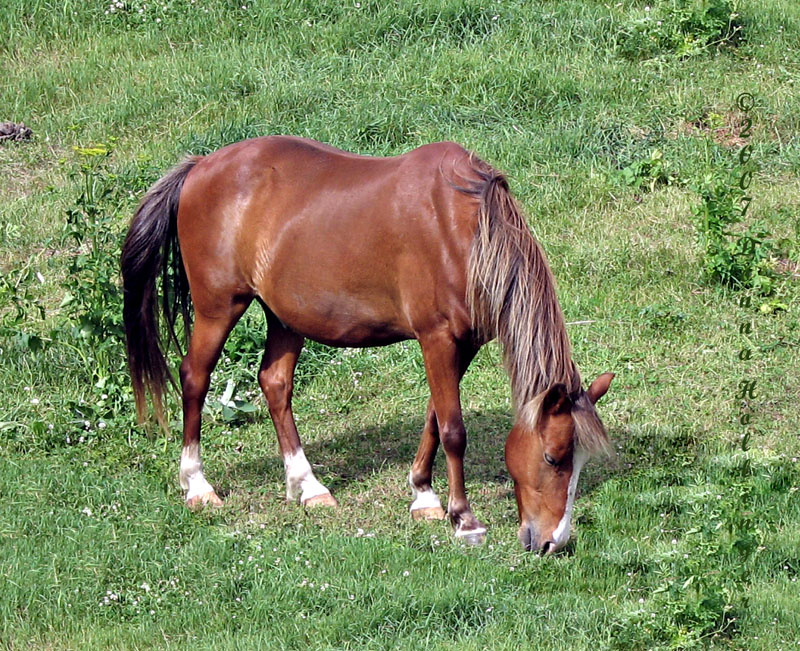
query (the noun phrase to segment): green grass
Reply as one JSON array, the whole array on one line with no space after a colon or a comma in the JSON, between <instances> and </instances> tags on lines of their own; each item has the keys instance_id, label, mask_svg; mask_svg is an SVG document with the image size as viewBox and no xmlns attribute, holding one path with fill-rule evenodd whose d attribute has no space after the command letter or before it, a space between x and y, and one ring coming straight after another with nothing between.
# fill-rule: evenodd
<instances>
[{"instance_id":1,"label":"green grass","mask_svg":"<svg viewBox=\"0 0 800 651\"><path fill-rule=\"evenodd\" d=\"M0 274L0 619L0 640L6 647L87 648L517 648L524 644L561 649L796 648L799 639L800 505L798 246L800 84L800 9L790 0L739 2L743 42L681 58L668 52L637 61L625 36L651 11L669 18L672 2L479 2L472 0L241 3L170 0L153 6L135 1L107 15L108 4L11 0L0 16L0 120L25 121L37 135L30 143L0 143ZM264 324L254 309L236 329L211 384L216 399L233 379L238 396L258 408L229 420L212 402L205 417L204 456L207 474L227 501L223 509L192 514L183 507L177 481L178 421L168 437L135 425L119 340L87 331L65 294L91 295L95 272L113 273L119 237L144 190L186 152L205 153L238 139L270 133L305 135L365 154L391 155L434 140L455 139L506 171L555 272L576 360L587 380L606 370L618 374L600 409L619 455L583 470L573 539L564 555L543 559L523 552L516 541L516 507L501 448L512 417L508 386L495 345L482 350L461 385L468 430L467 486L476 514L491 527L486 546L466 549L452 537L446 523L413 523L405 481L428 400L421 357L415 342L374 350L335 350L309 343L299 365L295 410L308 456L342 505L335 511L307 511L284 502L283 470L268 413L255 383ZM734 97L745 90L756 95L751 217L761 219L781 244L775 294L745 311L734 292L706 283L690 210L699 199L690 186L708 172L736 167ZM93 232L104 242L89 269L74 269L89 249L66 232L66 210L77 210L87 177L97 182L91 198L100 218ZM638 189L625 184L621 169L649 158L657 148L676 182ZM758 380L748 439L743 444L736 387L747 377ZM110 143L111 155L86 159L74 149ZM101 325L114 333L113 296ZM771 300L787 306L771 315L756 310ZM756 352L747 363L736 357L745 344ZM434 487L446 492L441 458ZM754 328L746 339L738 327L748 319Z\"/></svg>"}]
</instances>

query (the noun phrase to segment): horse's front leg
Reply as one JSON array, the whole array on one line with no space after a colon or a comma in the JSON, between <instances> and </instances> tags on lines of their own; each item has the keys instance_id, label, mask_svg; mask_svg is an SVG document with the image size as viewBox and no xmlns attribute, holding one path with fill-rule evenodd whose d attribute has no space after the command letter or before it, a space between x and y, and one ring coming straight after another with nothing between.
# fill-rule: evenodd
<instances>
[{"instance_id":1,"label":"horse's front leg","mask_svg":"<svg viewBox=\"0 0 800 651\"><path fill-rule=\"evenodd\" d=\"M214 318L210 318L197 311L189 348L180 368L180 378L182 389L183 413L183 447L180 462L179 478L181 487L186 491L185 499L189 508L208 504L219 506L223 503L204 476L200 450L201 412L210 383L210 376L216 364L226 339L232 328L247 308L248 303L240 304L232 304L223 315Z\"/></svg>"},{"instance_id":2,"label":"horse's front leg","mask_svg":"<svg viewBox=\"0 0 800 651\"><path fill-rule=\"evenodd\" d=\"M417 453L408 478L412 493L413 500L410 509L411 514L414 519L444 519L445 514L439 498L432 488L432 472L435 455L439 445L439 435L435 409L431 398L428 405L423 431Z\"/></svg>"},{"instance_id":3,"label":"horse's front leg","mask_svg":"<svg viewBox=\"0 0 800 651\"><path fill-rule=\"evenodd\" d=\"M445 514L438 497L432 488L432 473L435 456L440 442L437 418L432 397L426 412L425 423L417 453L409 474L409 483L411 487L413 500L410 509L411 514L414 519L444 519ZM459 379L462 378L478 349L477 346L461 345L458 349L459 371Z\"/></svg>"},{"instance_id":4,"label":"horse's front leg","mask_svg":"<svg viewBox=\"0 0 800 651\"><path fill-rule=\"evenodd\" d=\"M287 329L272 314L268 313L268 331L265 350L258 378L268 403L269 410L277 435L286 473L286 500L295 501L299 500L305 506L321 505L326 506L338 505L327 488L317 480L305 455L301 444L291 408L294 370L304 342L304 337Z\"/></svg>"},{"instance_id":5,"label":"horse's front leg","mask_svg":"<svg viewBox=\"0 0 800 651\"><path fill-rule=\"evenodd\" d=\"M474 354L458 344L446 329L419 338L424 360L440 439L445 452L449 488L448 513L455 530L455 535L473 543L483 542L487 528L473 515L465 490L463 463L466 446L466 432L463 421L459 393L459 383L462 374Z\"/></svg>"}]
</instances>

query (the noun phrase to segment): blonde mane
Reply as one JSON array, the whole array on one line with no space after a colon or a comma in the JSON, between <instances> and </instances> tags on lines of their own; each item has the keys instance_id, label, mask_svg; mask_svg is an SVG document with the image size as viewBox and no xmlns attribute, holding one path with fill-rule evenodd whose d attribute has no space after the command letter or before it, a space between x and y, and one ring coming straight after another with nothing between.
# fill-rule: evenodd
<instances>
[{"instance_id":1,"label":"blonde mane","mask_svg":"<svg viewBox=\"0 0 800 651\"><path fill-rule=\"evenodd\" d=\"M564 319L556 294L556 284L542 248L533 236L517 203L512 197L505 176L474 156L470 160L472 170L480 179L459 190L479 198L478 222L468 264L467 299L473 325L482 341L498 338L503 347L504 364L510 379L513 401L517 417L533 428L538 420L542 397L547 390L558 384L564 384L574 403L573 414L578 445L589 452L602 451L608 444L608 438L591 402L582 389L579 371L571 359L571 349Z\"/></svg>"}]
</instances>

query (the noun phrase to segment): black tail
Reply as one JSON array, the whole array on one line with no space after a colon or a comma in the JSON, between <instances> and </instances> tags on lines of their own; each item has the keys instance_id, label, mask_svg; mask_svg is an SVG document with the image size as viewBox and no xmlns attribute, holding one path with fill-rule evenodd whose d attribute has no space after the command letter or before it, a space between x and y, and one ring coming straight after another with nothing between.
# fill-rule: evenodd
<instances>
[{"instance_id":1,"label":"black tail","mask_svg":"<svg viewBox=\"0 0 800 651\"><path fill-rule=\"evenodd\" d=\"M182 314L187 334L190 324L190 298L187 278L183 267L177 235L176 219L181 191L185 178L201 157L189 157L163 177L146 193L133 218L122 250L121 263L124 302L123 311L129 367L139 421L143 421L146 413L146 392L150 392L156 417L162 426L166 427L163 411L163 395L168 382L175 385L165 358L165 344L160 336L159 319L161 312L167 323L169 335L173 342L179 343L174 328L177 315ZM158 305L157 279L162 276L162 303Z\"/></svg>"}]
</instances>

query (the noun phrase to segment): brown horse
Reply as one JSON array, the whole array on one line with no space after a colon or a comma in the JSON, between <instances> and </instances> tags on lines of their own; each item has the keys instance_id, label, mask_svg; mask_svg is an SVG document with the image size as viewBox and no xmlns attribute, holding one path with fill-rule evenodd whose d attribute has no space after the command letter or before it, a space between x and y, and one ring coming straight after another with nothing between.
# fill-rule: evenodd
<instances>
[{"instance_id":1,"label":"brown horse","mask_svg":"<svg viewBox=\"0 0 800 651\"><path fill-rule=\"evenodd\" d=\"M287 498L308 505L337 503L315 476L303 452L291 409L294 368L306 338L336 346L377 346L414 338L421 346L431 395L419 448L410 472L413 517L444 518L444 511L431 486L433 460L440 441L445 451L449 492L447 511L458 535L474 543L484 539L485 529L472 512L465 492L463 465L466 441L459 394L460 380L480 346L496 337L502 342L516 410L516 422L506 442L506 463L514 481L521 523L519 538L525 548L553 552L567 543L578 475L587 457L608 447L608 439L593 404L607 392L613 374L601 374L585 392L572 359L565 325L545 256L530 232L503 176L455 143L433 143L392 159L358 156L312 141L290 137L264 137L233 144L205 157L190 157L156 183L138 207L123 249L124 315L130 368L139 416L146 412L145 391L149 391L162 424L162 397L169 375L157 324L161 312L174 339L174 322L180 312L188 328L190 298L194 308L194 329L180 371L185 425L179 477L189 505L222 503L204 476L200 457L200 419L211 373L229 333L254 298L263 306L268 322L265 352L258 376L276 430L286 472ZM163 275L162 306L157 305L157 276Z\"/></svg>"}]
</instances>

